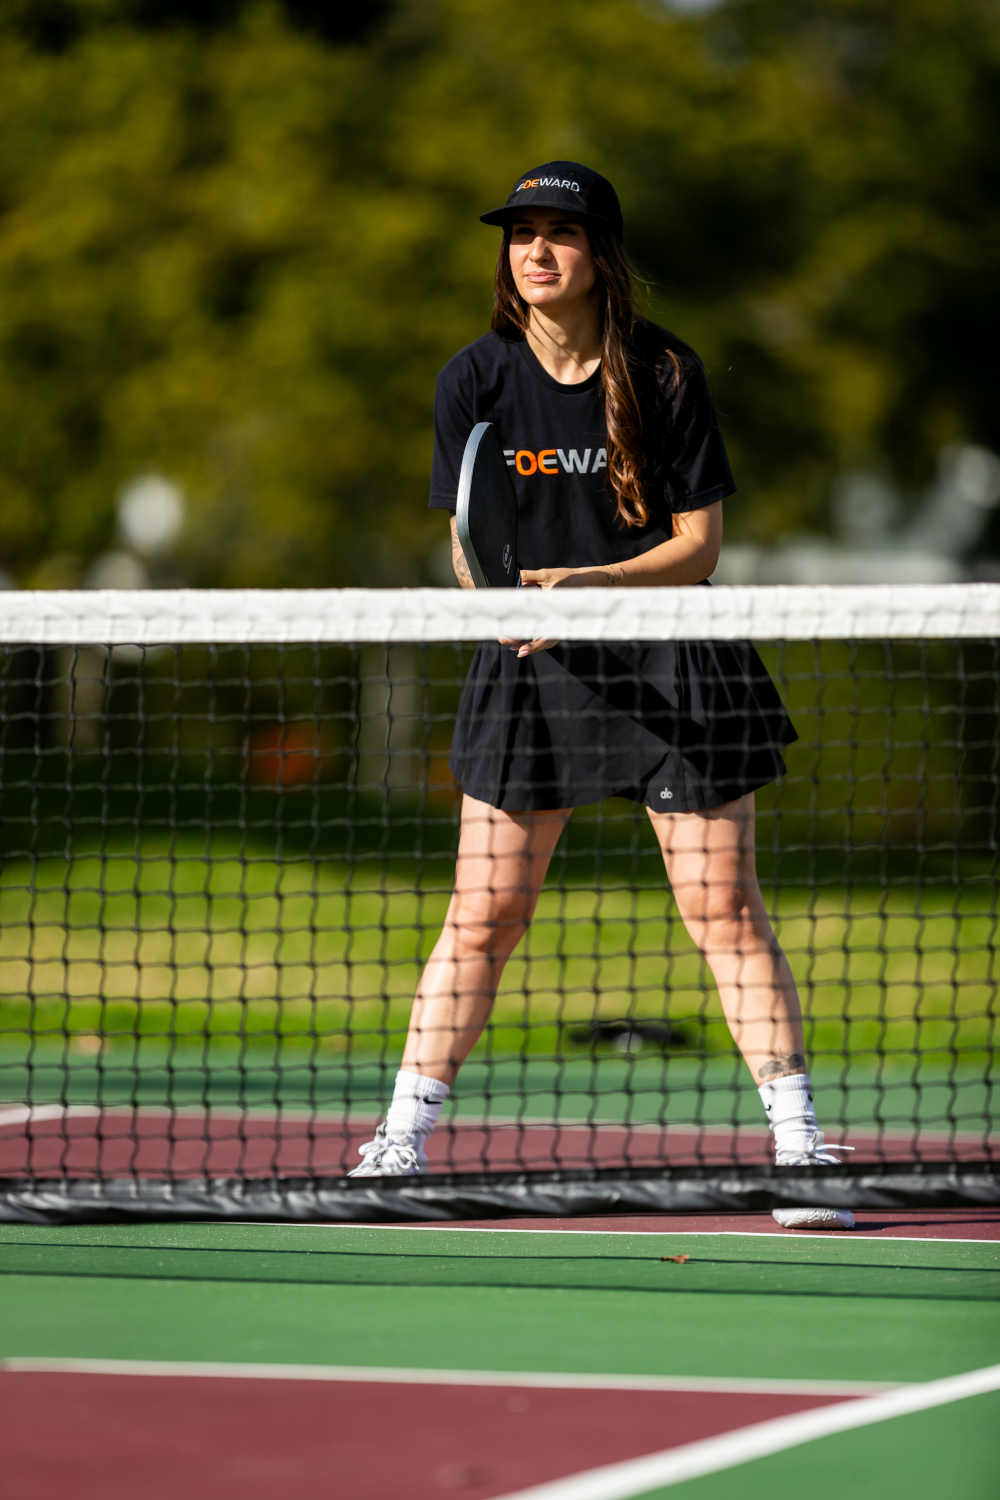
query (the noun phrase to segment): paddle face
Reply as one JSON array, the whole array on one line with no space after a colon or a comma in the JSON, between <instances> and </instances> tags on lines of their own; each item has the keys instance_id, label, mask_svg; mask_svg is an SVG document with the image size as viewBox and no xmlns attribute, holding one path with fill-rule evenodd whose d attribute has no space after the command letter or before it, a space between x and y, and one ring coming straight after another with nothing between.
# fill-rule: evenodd
<instances>
[{"instance_id":1,"label":"paddle face","mask_svg":"<svg viewBox=\"0 0 1000 1500\"><path fill-rule=\"evenodd\" d=\"M460 472L456 510L456 523L459 540L473 580L477 587L512 587L520 583L517 541L517 501L502 448L493 423L481 422L472 429L466 444Z\"/></svg>"}]
</instances>

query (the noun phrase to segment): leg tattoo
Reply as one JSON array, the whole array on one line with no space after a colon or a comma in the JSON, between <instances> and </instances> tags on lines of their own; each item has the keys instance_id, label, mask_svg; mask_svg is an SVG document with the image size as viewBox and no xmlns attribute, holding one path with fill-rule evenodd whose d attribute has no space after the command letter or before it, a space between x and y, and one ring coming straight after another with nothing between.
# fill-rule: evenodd
<instances>
[{"instance_id":1,"label":"leg tattoo","mask_svg":"<svg viewBox=\"0 0 1000 1500\"><path fill-rule=\"evenodd\" d=\"M777 1078L806 1072L806 1060L803 1054L795 1052L789 1054L777 1056L762 1066L759 1070L758 1076L761 1083Z\"/></svg>"}]
</instances>

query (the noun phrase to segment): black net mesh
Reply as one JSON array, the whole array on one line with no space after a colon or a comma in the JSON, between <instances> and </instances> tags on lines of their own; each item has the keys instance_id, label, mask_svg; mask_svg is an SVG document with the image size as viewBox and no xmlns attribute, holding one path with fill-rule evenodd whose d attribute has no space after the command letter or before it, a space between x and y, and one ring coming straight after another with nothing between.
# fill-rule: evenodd
<instances>
[{"instance_id":1,"label":"black net mesh","mask_svg":"<svg viewBox=\"0 0 1000 1500\"><path fill-rule=\"evenodd\" d=\"M387 639L350 638L344 596L315 595L312 637L267 642L267 597L232 596L226 608L261 644L177 640L161 618L170 601L149 595L145 636L92 596L66 601L54 622L39 595L37 624L8 621L0 659L2 866L0 870L0 1217L136 1215L368 1218L757 1206L791 1201L876 1205L997 1201L999 650L993 589L966 600L960 634L928 602L900 638L858 626L858 603L797 639L760 590L710 592L756 595L757 646L800 735L783 750L788 772L756 793L756 858L764 904L798 987L819 1122L827 1137L855 1148L845 1166L776 1170L758 1091L723 1015L716 974L690 931L691 906L671 890L649 816L633 792L578 807L557 844L529 928L505 966L491 1014L444 1106L420 1177L347 1178L391 1098L420 974L448 918L462 797L449 768L449 743L478 622L447 592L456 640L420 639L382 595ZM578 639L596 630L580 590ZM741 725L726 731L742 755Z\"/></svg>"}]
</instances>

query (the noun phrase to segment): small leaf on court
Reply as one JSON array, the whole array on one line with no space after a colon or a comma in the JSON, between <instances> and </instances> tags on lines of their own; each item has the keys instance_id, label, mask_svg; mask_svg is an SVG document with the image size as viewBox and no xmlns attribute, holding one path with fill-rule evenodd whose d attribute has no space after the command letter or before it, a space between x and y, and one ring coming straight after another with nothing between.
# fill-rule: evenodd
<instances>
[{"instance_id":1,"label":"small leaf on court","mask_svg":"<svg viewBox=\"0 0 1000 1500\"><path fill-rule=\"evenodd\" d=\"M679 1254L681 1255L666 1256L662 1256L659 1258L661 1262L673 1262L681 1264L687 1262L691 1257L687 1254Z\"/></svg>"}]
</instances>

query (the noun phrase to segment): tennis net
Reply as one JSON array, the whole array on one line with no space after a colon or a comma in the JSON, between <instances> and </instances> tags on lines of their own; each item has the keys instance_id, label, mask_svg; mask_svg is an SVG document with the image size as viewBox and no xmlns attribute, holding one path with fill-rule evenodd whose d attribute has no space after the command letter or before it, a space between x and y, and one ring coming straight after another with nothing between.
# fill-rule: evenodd
<instances>
[{"instance_id":1,"label":"tennis net","mask_svg":"<svg viewBox=\"0 0 1000 1500\"><path fill-rule=\"evenodd\" d=\"M519 591L394 590L0 594L0 841L0 1218L228 1217L345 1220L480 1218L498 1214L747 1209L797 1202L866 1207L997 1202L998 844L1000 837L1000 586ZM460 799L447 759L457 705L475 643L503 636L592 643L594 671L610 673L620 642L756 643L799 734L784 750L787 773L757 793L757 865L765 904L798 986L821 1128L855 1150L842 1166L775 1169L757 1089L725 1023L713 972L688 932L643 807L621 796L578 809L557 846L532 922L505 968L494 1008L443 1109L422 1176L348 1178L393 1092L416 984L445 920L454 872ZM726 731L737 750L746 740L738 713Z\"/></svg>"}]
</instances>

